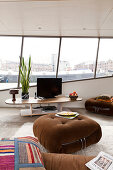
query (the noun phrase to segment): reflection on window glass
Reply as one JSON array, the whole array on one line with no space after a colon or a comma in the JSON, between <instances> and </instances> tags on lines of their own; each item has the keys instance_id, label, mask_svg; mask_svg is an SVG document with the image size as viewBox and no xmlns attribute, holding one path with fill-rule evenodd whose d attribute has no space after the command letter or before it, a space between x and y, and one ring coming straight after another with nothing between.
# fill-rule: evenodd
<instances>
[{"instance_id":1,"label":"reflection on window glass","mask_svg":"<svg viewBox=\"0 0 113 170\"><path fill-rule=\"evenodd\" d=\"M113 39L100 39L100 44L98 57L98 61L97 68L96 77L112 76L113 74Z\"/></svg>"},{"instance_id":2,"label":"reflection on window glass","mask_svg":"<svg viewBox=\"0 0 113 170\"><path fill-rule=\"evenodd\" d=\"M59 69L58 76L63 78L63 81L74 80L79 80L83 79L92 78L94 77L94 73L96 56L97 49L98 39L94 38L63 38L62 41L61 49L61 53L59 65Z\"/></svg>"},{"instance_id":3,"label":"reflection on window glass","mask_svg":"<svg viewBox=\"0 0 113 170\"><path fill-rule=\"evenodd\" d=\"M21 44L22 38L20 37L9 37L1 36L0 39L0 90L3 89L11 88L16 87L17 87L18 78L19 66L19 60L21 59L19 59L21 48Z\"/></svg>"},{"instance_id":4,"label":"reflection on window glass","mask_svg":"<svg viewBox=\"0 0 113 170\"><path fill-rule=\"evenodd\" d=\"M28 37L24 38L24 45L23 52L23 56L27 62L30 55L31 57L32 66L31 71L31 75L30 82L34 83L35 82L37 81L37 77L56 77L57 60L58 56L59 40L59 38L26 38Z\"/></svg>"}]
</instances>

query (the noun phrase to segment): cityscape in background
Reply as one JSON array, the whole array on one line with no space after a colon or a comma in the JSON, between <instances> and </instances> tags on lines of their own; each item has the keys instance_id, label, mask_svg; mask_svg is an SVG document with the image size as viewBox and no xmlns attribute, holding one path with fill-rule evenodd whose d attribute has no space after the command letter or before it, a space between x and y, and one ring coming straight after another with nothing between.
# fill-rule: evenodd
<instances>
[{"instance_id":1,"label":"cityscape in background","mask_svg":"<svg viewBox=\"0 0 113 170\"><path fill-rule=\"evenodd\" d=\"M85 78L90 78L94 77L95 63L96 62L82 62L78 64L76 64L72 66L71 65L69 61L66 61L60 60L59 64L58 77L62 77L63 79L63 81L72 80L79 80ZM34 63L32 62L31 78L31 82L36 82L37 77L54 77L56 76L57 60L57 56L56 54L52 54L51 57L51 63L49 64L43 64ZM7 61L0 59L0 82L7 83L16 83L18 80L19 67L19 63L18 62L8 61L7 59ZM109 76L113 74L113 60L108 60L106 61L98 61L97 68L97 76Z\"/></svg>"}]
</instances>

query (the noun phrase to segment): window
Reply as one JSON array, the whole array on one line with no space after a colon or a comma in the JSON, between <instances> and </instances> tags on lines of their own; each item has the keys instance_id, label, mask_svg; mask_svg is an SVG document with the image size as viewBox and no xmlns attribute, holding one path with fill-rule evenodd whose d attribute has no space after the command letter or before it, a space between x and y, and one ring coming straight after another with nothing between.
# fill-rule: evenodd
<instances>
[{"instance_id":1,"label":"window","mask_svg":"<svg viewBox=\"0 0 113 170\"><path fill-rule=\"evenodd\" d=\"M98 42L98 38L62 38L60 55L58 73L58 77L62 77L63 81L67 81L80 80L94 78L94 75L96 58ZM30 82L36 84L37 78L44 77L56 77L57 64L58 58L59 43L60 39L58 38L50 38L28 37L24 37L23 52L23 57L25 58L25 62L28 62L29 56L31 56L31 67L32 65ZM19 70L20 57L21 49L22 37L10 36L0 36L0 90L4 89L15 88L17 87ZM97 64L96 77L100 77L111 76L113 75L113 49L112 51L113 43L113 39L101 38L100 41L99 51Z\"/></svg>"},{"instance_id":2,"label":"window","mask_svg":"<svg viewBox=\"0 0 113 170\"><path fill-rule=\"evenodd\" d=\"M96 77L112 76L113 74L113 39L100 39L100 44L98 57L98 61L97 68Z\"/></svg>"},{"instance_id":3,"label":"window","mask_svg":"<svg viewBox=\"0 0 113 170\"><path fill-rule=\"evenodd\" d=\"M98 39L96 38L63 38L62 41L61 48L61 52L59 66L58 77L62 77L63 79L63 81L75 80L79 80L83 79L92 78L94 77L94 73L96 56L98 41Z\"/></svg>"},{"instance_id":4,"label":"window","mask_svg":"<svg viewBox=\"0 0 113 170\"><path fill-rule=\"evenodd\" d=\"M26 38L28 37L24 38L24 45L23 52L23 56L27 62L30 55L31 57L32 66L31 71L31 81L32 83L36 83L37 79L37 77L56 77L57 60L58 56L59 42L59 38Z\"/></svg>"},{"instance_id":5,"label":"window","mask_svg":"<svg viewBox=\"0 0 113 170\"><path fill-rule=\"evenodd\" d=\"M22 38L20 37L9 37L1 36L0 39L0 90L10 88L17 87L18 78L19 68L19 60L21 59L19 59L21 48L21 44Z\"/></svg>"}]
</instances>

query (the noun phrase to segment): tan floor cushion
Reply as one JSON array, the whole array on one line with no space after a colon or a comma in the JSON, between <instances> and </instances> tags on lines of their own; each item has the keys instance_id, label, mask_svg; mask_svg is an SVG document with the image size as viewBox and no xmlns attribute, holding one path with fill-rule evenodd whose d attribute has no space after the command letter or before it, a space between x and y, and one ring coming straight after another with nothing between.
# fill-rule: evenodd
<instances>
[{"instance_id":1,"label":"tan floor cushion","mask_svg":"<svg viewBox=\"0 0 113 170\"><path fill-rule=\"evenodd\" d=\"M97 143L100 139L102 134L100 125L96 122L95 121L90 119L87 117L80 115L74 119L72 120L60 117L56 117L54 113L52 113L47 115L39 117L34 123L33 127L33 131L35 136L38 137L39 141L49 152L58 153L72 153L85 148L86 147L92 144L93 144Z\"/></svg>"},{"instance_id":2,"label":"tan floor cushion","mask_svg":"<svg viewBox=\"0 0 113 170\"><path fill-rule=\"evenodd\" d=\"M90 155L90 157L78 155L64 154L47 153L42 153L43 161L44 161L44 165L46 169L47 170L88 170L88 169L85 165L87 162L94 158L95 157L91 157Z\"/></svg>"}]
</instances>

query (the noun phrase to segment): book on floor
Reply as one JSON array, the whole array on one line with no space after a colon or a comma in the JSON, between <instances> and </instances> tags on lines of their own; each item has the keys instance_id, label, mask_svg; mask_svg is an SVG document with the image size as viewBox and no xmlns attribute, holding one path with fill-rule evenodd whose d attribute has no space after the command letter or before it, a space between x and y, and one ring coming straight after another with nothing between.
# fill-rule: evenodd
<instances>
[{"instance_id":1,"label":"book on floor","mask_svg":"<svg viewBox=\"0 0 113 170\"><path fill-rule=\"evenodd\" d=\"M110 155L106 153L102 152L100 152L97 157L96 157L87 163L85 164L89 169L94 170L113 170L113 157Z\"/></svg>"}]
</instances>

